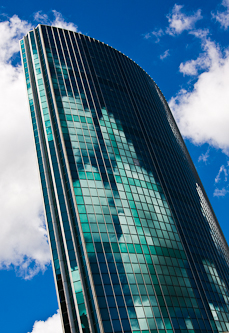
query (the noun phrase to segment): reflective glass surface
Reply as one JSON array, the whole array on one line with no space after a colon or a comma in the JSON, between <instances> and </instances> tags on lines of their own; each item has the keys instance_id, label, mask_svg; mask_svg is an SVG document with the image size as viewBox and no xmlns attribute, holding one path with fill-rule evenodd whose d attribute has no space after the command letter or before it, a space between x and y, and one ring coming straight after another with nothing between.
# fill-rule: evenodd
<instances>
[{"instance_id":1,"label":"reflective glass surface","mask_svg":"<svg viewBox=\"0 0 229 333\"><path fill-rule=\"evenodd\" d=\"M90 37L62 29L39 25L20 42L43 193L47 225L64 332L166 333L223 332L229 331L228 258L228 247L202 185L163 95L155 83L143 69L120 52Z\"/></svg>"}]
</instances>

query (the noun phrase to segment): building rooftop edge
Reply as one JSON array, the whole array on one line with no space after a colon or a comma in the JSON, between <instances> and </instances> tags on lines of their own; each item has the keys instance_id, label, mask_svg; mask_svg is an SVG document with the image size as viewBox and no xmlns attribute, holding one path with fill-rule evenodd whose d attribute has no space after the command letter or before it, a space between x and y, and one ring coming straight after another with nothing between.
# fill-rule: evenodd
<instances>
[{"instance_id":1,"label":"building rooftop edge","mask_svg":"<svg viewBox=\"0 0 229 333\"><path fill-rule=\"evenodd\" d=\"M75 31L64 28L63 28L56 26L45 24L39 23L39 24L27 33L23 38L18 41L20 42L26 36L35 29L36 29L40 26L46 26L51 27L68 31L71 31L78 34L94 40L98 42L106 45L116 51L120 53L127 58L136 64L139 68L145 72L157 87L159 89L163 96L165 98L163 94L158 86L152 77L137 63L132 59L122 52L115 48L95 38L84 34L80 32Z\"/></svg>"}]
</instances>

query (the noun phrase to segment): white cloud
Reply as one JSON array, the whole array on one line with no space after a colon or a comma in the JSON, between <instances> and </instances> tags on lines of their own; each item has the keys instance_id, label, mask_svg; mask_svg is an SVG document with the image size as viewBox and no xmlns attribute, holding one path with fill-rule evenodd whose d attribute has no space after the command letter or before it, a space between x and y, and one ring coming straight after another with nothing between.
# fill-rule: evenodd
<instances>
[{"instance_id":1,"label":"white cloud","mask_svg":"<svg viewBox=\"0 0 229 333\"><path fill-rule=\"evenodd\" d=\"M45 321L36 321L34 324L32 332L29 333L63 333L60 317L59 311L58 309L57 313L50 317Z\"/></svg>"},{"instance_id":2,"label":"white cloud","mask_svg":"<svg viewBox=\"0 0 229 333\"><path fill-rule=\"evenodd\" d=\"M228 190L225 188L221 189L221 190L217 188L216 188L213 194L213 196L220 197L224 197L228 192L229 194L229 190Z\"/></svg>"},{"instance_id":3,"label":"white cloud","mask_svg":"<svg viewBox=\"0 0 229 333\"><path fill-rule=\"evenodd\" d=\"M198 58L190 60L184 63L181 63L179 67L180 72L184 75L196 76L200 70L205 70L210 68L216 63L220 61L219 59L222 58L222 55L219 47L213 42L208 38L209 30L204 29L206 30L198 29L200 30L194 30L190 32L188 32L201 40L201 45L204 52L200 54Z\"/></svg>"},{"instance_id":4,"label":"white cloud","mask_svg":"<svg viewBox=\"0 0 229 333\"><path fill-rule=\"evenodd\" d=\"M203 161L205 163L206 163L209 157L209 153L210 149L208 148L206 152L200 155L198 159L198 162Z\"/></svg>"},{"instance_id":5,"label":"white cloud","mask_svg":"<svg viewBox=\"0 0 229 333\"><path fill-rule=\"evenodd\" d=\"M61 13L56 11L57 10L52 10L52 15L53 13L54 19L52 20L50 19L47 14L45 14L41 11L39 11L34 14L34 18L37 22L65 29L70 30L77 32L78 30L78 26L71 22L66 22L62 14Z\"/></svg>"},{"instance_id":6,"label":"white cloud","mask_svg":"<svg viewBox=\"0 0 229 333\"><path fill-rule=\"evenodd\" d=\"M175 4L172 10L172 12L167 15L168 20L169 24L168 28L166 29L166 33L172 35L172 36L180 34L184 31L186 30L190 30L194 28L196 22L202 18L200 9L195 12L194 14L189 16L181 12L181 9L185 6Z\"/></svg>"},{"instance_id":7,"label":"white cloud","mask_svg":"<svg viewBox=\"0 0 229 333\"><path fill-rule=\"evenodd\" d=\"M223 0L222 5L223 6L225 7L225 11L219 12L218 10L216 14L214 13L212 13L212 18L213 18L218 22L219 22L222 28L227 29L229 25L229 0Z\"/></svg>"},{"instance_id":8,"label":"white cloud","mask_svg":"<svg viewBox=\"0 0 229 333\"><path fill-rule=\"evenodd\" d=\"M221 179L220 177L221 173L224 173L224 181L226 182L227 180L228 172L224 165L223 164L220 168L218 173L215 179L215 182L218 183Z\"/></svg>"},{"instance_id":9,"label":"white cloud","mask_svg":"<svg viewBox=\"0 0 229 333\"><path fill-rule=\"evenodd\" d=\"M179 67L179 71L184 75L195 76L197 75L199 70L205 69L209 68L210 64L210 61L206 54L201 54L197 59L193 60L193 59L188 61L184 63L181 63Z\"/></svg>"},{"instance_id":10,"label":"white cloud","mask_svg":"<svg viewBox=\"0 0 229 333\"><path fill-rule=\"evenodd\" d=\"M25 84L21 66L14 67L11 62L11 57L19 52L19 45L18 40L31 29L31 25L27 22L21 20L15 15L7 21L0 22L0 110L1 114L0 131L0 147L1 151L0 170L0 200L1 222L0 245L0 268L8 268L12 265L17 266L18 272L27 278L32 276L40 270L44 270L46 265L50 263L50 256L47 241L46 231L44 227L44 222L40 188L31 128L28 106L26 102L26 95Z\"/></svg>"},{"instance_id":11,"label":"white cloud","mask_svg":"<svg viewBox=\"0 0 229 333\"><path fill-rule=\"evenodd\" d=\"M160 41L160 37L164 35L165 34L163 30L161 29L158 29L154 30L152 33L151 31L151 36L152 34L155 38L156 37L155 43L158 43Z\"/></svg>"},{"instance_id":12,"label":"white cloud","mask_svg":"<svg viewBox=\"0 0 229 333\"><path fill-rule=\"evenodd\" d=\"M205 65L199 60L190 61L180 66L180 70L185 74L197 74L198 70L205 68L205 71L199 75L193 87L189 90L181 89L176 96L171 99L169 103L183 136L190 139L196 144L200 144L207 143L214 147L222 149L225 154L229 155L229 133L228 129L229 117L229 96L228 92L229 86L229 51L222 53L219 47L207 37L207 34L202 31L194 31L193 34L197 37L201 38L202 46L204 53L198 58L203 57Z\"/></svg>"},{"instance_id":13,"label":"white cloud","mask_svg":"<svg viewBox=\"0 0 229 333\"><path fill-rule=\"evenodd\" d=\"M11 57L16 53L14 52L18 52L18 38L28 31L30 28L31 30L31 25L26 21L20 20L17 15L15 15L6 21L0 22L0 59L1 64L7 63Z\"/></svg>"},{"instance_id":14,"label":"white cloud","mask_svg":"<svg viewBox=\"0 0 229 333\"><path fill-rule=\"evenodd\" d=\"M149 39L151 37L151 33L145 33L147 34L143 34L144 38L145 39Z\"/></svg>"},{"instance_id":15,"label":"white cloud","mask_svg":"<svg viewBox=\"0 0 229 333\"><path fill-rule=\"evenodd\" d=\"M181 11L184 6L175 4L172 10L166 17L168 20L168 26L164 30L160 28L153 31L144 35L144 39L148 39L153 36L156 37L155 43L157 43L160 41L160 37L167 34L173 36L175 36L181 34L184 30L189 31L195 28L195 24L198 20L202 19L201 11L200 9L196 11L193 15L187 15Z\"/></svg>"},{"instance_id":16,"label":"white cloud","mask_svg":"<svg viewBox=\"0 0 229 333\"><path fill-rule=\"evenodd\" d=\"M160 59L163 60L169 56L170 55L169 50L168 48L164 53L160 55Z\"/></svg>"},{"instance_id":17,"label":"white cloud","mask_svg":"<svg viewBox=\"0 0 229 333\"><path fill-rule=\"evenodd\" d=\"M160 41L160 37L164 35L165 34L163 30L161 29L155 29L155 30L149 33L146 33L144 36L145 39L148 39L152 37L152 36L156 37L155 43L158 43Z\"/></svg>"},{"instance_id":18,"label":"white cloud","mask_svg":"<svg viewBox=\"0 0 229 333\"><path fill-rule=\"evenodd\" d=\"M34 14L34 20L40 22L38 23L48 24L49 22L49 18L47 14L42 13L41 9L40 11L39 11Z\"/></svg>"},{"instance_id":19,"label":"white cloud","mask_svg":"<svg viewBox=\"0 0 229 333\"><path fill-rule=\"evenodd\" d=\"M207 38L209 34L209 29L205 28L205 29L200 28L202 29L194 29L190 31L189 30L189 34L191 34L198 38L203 40Z\"/></svg>"},{"instance_id":20,"label":"white cloud","mask_svg":"<svg viewBox=\"0 0 229 333\"><path fill-rule=\"evenodd\" d=\"M42 199L39 181L38 170L35 153L31 123L25 87L24 76L21 65L14 66L11 59L19 57L19 44L18 40L32 28L32 24L22 20L16 15L0 23L0 112L1 116L0 129L0 147L1 151L0 168L0 210L1 214L0 251L0 269L7 269L14 267L18 274L26 278L31 278L40 271L44 271L50 263L50 253L47 241L47 234L44 225L44 221ZM61 20L61 15L56 15L53 22ZM66 26L70 27L71 23L66 23Z\"/></svg>"}]
</instances>

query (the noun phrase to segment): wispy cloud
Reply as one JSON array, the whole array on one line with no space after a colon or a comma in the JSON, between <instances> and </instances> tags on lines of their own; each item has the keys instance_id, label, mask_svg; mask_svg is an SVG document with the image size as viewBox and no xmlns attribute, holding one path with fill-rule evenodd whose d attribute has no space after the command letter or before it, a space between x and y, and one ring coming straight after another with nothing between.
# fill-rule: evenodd
<instances>
[{"instance_id":1,"label":"wispy cloud","mask_svg":"<svg viewBox=\"0 0 229 333\"><path fill-rule=\"evenodd\" d=\"M160 37L164 35L165 34L163 30L161 29L155 29L155 30L151 32L144 35L144 38L147 39L151 38L153 35L156 39L155 40L155 43L158 43L160 41Z\"/></svg>"},{"instance_id":2,"label":"wispy cloud","mask_svg":"<svg viewBox=\"0 0 229 333\"><path fill-rule=\"evenodd\" d=\"M182 10L184 6L175 4L172 10L172 12L167 15L169 25L166 29L166 33L173 36L181 34L183 31L192 29L195 27L195 23L199 20L202 19L201 11L199 8L193 15L189 15L189 16L182 12Z\"/></svg>"},{"instance_id":3,"label":"wispy cloud","mask_svg":"<svg viewBox=\"0 0 229 333\"><path fill-rule=\"evenodd\" d=\"M218 173L215 179L215 183L218 183L221 179L221 177L220 177L223 172L224 176L224 181L226 182L227 180L228 172L224 165L223 164L220 168Z\"/></svg>"},{"instance_id":4,"label":"wispy cloud","mask_svg":"<svg viewBox=\"0 0 229 333\"><path fill-rule=\"evenodd\" d=\"M163 60L169 56L170 55L169 50L168 48L164 53L160 55L160 59Z\"/></svg>"},{"instance_id":5,"label":"wispy cloud","mask_svg":"<svg viewBox=\"0 0 229 333\"><path fill-rule=\"evenodd\" d=\"M151 37L151 33L145 33L147 34L143 34L144 38L145 39L149 39Z\"/></svg>"},{"instance_id":6,"label":"wispy cloud","mask_svg":"<svg viewBox=\"0 0 229 333\"><path fill-rule=\"evenodd\" d=\"M36 12L34 15L34 20L40 23L46 24L61 28L74 31L78 31L78 26L71 22L67 22L61 13L56 11L57 10L53 10L51 11L53 18L49 16L41 11Z\"/></svg>"},{"instance_id":7,"label":"wispy cloud","mask_svg":"<svg viewBox=\"0 0 229 333\"><path fill-rule=\"evenodd\" d=\"M227 188L220 189L216 188L213 194L214 197L224 197L228 192L229 194L229 190L225 189Z\"/></svg>"},{"instance_id":8,"label":"wispy cloud","mask_svg":"<svg viewBox=\"0 0 229 333\"><path fill-rule=\"evenodd\" d=\"M19 55L19 45L18 40L29 31L33 27L31 23L20 19L17 15L10 18L5 18L5 21L0 22L0 110L1 117L0 128L0 147L1 151L0 168L0 200L1 222L0 245L0 269L14 267L18 274L26 278L31 278L40 271L44 271L50 263L50 253L47 241L47 235L44 224L43 207L38 174L38 170L34 148L33 137L31 127L31 123L28 106L24 79L21 65L13 66L12 58ZM53 20L61 20L61 15L56 15Z\"/></svg>"},{"instance_id":9,"label":"wispy cloud","mask_svg":"<svg viewBox=\"0 0 229 333\"><path fill-rule=\"evenodd\" d=\"M49 19L48 15L44 13L41 10L37 12L34 15L34 20L39 22L40 23L47 24L49 23Z\"/></svg>"},{"instance_id":10,"label":"wispy cloud","mask_svg":"<svg viewBox=\"0 0 229 333\"><path fill-rule=\"evenodd\" d=\"M155 42L158 43L163 35L167 35L176 36L180 34L184 31L189 31L195 28L195 24L197 21L202 19L201 11L199 8L197 11L190 15L188 15L182 11L182 10L184 6L175 4L171 11L166 17L168 20L168 25L165 29L159 28L152 31L144 35L144 39L148 39L152 37L156 37L156 38Z\"/></svg>"},{"instance_id":11,"label":"wispy cloud","mask_svg":"<svg viewBox=\"0 0 229 333\"><path fill-rule=\"evenodd\" d=\"M210 150L208 147L207 151L199 156L198 161L199 162L204 161L202 162L206 163L209 157L209 154Z\"/></svg>"},{"instance_id":12,"label":"wispy cloud","mask_svg":"<svg viewBox=\"0 0 229 333\"><path fill-rule=\"evenodd\" d=\"M50 317L45 321L36 321L34 324L32 332L29 333L61 333L63 332L62 329L59 311L58 309L57 313Z\"/></svg>"},{"instance_id":13,"label":"wispy cloud","mask_svg":"<svg viewBox=\"0 0 229 333\"><path fill-rule=\"evenodd\" d=\"M229 0L223 0L222 5L223 6L225 7L225 10L220 12L221 11L218 11L215 13L212 12L212 18L216 20L216 21L220 23L221 27L222 28L226 30L229 26Z\"/></svg>"}]
</instances>

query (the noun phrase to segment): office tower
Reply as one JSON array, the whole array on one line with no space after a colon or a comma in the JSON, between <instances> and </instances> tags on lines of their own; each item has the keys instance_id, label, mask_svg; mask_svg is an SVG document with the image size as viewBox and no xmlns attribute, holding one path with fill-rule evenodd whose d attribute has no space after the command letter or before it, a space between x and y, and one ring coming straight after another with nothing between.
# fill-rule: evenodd
<instances>
[{"instance_id":1,"label":"office tower","mask_svg":"<svg viewBox=\"0 0 229 333\"><path fill-rule=\"evenodd\" d=\"M229 331L228 258L228 247L205 192L166 101L159 88L146 72L133 61L118 51L101 42L78 33L44 25L40 25L25 36L20 42L23 63L43 194L47 227L58 299L64 332L166 333L223 332Z\"/></svg>"}]
</instances>

